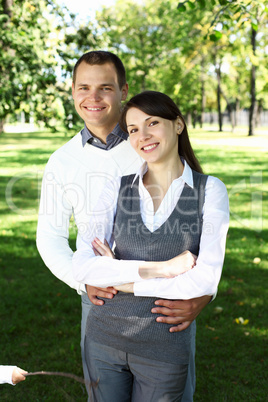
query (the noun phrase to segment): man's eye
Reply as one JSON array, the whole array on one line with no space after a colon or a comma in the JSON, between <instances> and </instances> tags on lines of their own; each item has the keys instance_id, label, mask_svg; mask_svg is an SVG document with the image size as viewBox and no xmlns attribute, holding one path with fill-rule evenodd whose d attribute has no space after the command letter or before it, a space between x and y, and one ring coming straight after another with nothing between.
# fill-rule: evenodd
<instances>
[{"instance_id":1,"label":"man's eye","mask_svg":"<svg viewBox=\"0 0 268 402\"><path fill-rule=\"evenodd\" d=\"M109 87L105 87L104 86L103 91L111 91L111 88Z\"/></svg>"},{"instance_id":2,"label":"man's eye","mask_svg":"<svg viewBox=\"0 0 268 402\"><path fill-rule=\"evenodd\" d=\"M80 87L80 90L84 91L88 89L87 87Z\"/></svg>"}]
</instances>

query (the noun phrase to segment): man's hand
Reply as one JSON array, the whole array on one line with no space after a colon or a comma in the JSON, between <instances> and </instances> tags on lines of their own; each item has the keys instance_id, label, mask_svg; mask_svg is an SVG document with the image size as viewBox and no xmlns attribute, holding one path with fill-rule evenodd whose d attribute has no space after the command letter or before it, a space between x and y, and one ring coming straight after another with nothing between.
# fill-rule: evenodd
<instances>
[{"instance_id":1,"label":"man's hand","mask_svg":"<svg viewBox=\"0 0 268 402\"><path fill-rule=\"evenodd\" d=\"M95 305L99 305L99 306L104 304L104 301L99 299L100 298L105 298L112 299L118 292L117 290L112 287L102 288L93 287L89 285L86 285L87 294L91 302Z\"/></svg>"},{"instance_id":2,"label":"man's hand","mask_svg":"<svg viewBox=\"0 0 268 402\"><path fill-rule=\"evenodd\" d=\"M158 306L151 309L152 313L162 314L167 317L158 317L155 321L162 323L174 324L175 326L170 328L169 332L179 332L186 329L196 318L207 304L211 301L212 296L204 296L200 297L187 300L158 300L154 303Z\"/></svg>"}]
</instances>

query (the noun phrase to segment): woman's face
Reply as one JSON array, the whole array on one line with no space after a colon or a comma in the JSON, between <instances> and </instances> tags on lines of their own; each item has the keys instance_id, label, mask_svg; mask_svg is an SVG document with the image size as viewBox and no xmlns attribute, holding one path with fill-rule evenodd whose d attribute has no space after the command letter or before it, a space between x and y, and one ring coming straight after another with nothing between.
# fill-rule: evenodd
<instances>
[{"instance_id":1,"label":"woman's face","mask_svg":"<svg viewBox=\"0 0 268 402\"><path fill-rule=\"evenodd\" d=\"M177 159L178 157L178 136L182 131L184 127L184 124L180 118L173 121L156 116L149 115L136 108L130 108L126 115L126 120L127 128L131 145L140 156L149 163L160 163L168 161L171 162L173 157Z\"/></svg>"}]
</instances>

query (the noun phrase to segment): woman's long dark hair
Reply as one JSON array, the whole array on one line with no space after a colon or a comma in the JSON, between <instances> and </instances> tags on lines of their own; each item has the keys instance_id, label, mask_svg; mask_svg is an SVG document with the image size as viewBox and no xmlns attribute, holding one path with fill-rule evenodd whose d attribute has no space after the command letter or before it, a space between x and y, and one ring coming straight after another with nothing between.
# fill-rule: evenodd
<instances>
[{"instance_id":1,"label":"woman's long dark hair","mask_svg":"<svg viewBox=\"0 0 268 402\"><path fill-rule=\"evenodd\" d=\"M132 97L125 105L123 109L119 123L121 128L127 133L126 119L126 115L129 109L134 108L138 109L151 116L156 116L173 121L179 117L184 123L184 128L179 137L179 141L178 152L181 157L183 157L192 169L198 172L203 173L202 169L195 155L190 142L186 125L183 117L179 109L170 97L160 92L152 91L145 91Z\"/></svg>"}]
</instances>

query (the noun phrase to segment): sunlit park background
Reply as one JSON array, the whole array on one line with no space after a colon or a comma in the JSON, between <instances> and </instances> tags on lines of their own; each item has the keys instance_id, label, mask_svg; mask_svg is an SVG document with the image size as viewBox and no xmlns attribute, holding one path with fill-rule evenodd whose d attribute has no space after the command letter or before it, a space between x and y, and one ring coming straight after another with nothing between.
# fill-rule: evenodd
<instances>
[{"instance_id":1,"label":"sunlit park background","mask_svg":"<svg viewBox=\"0 0 268 402\"><path fill-rule=\"evenodd\" d=\"M176 0L126 0L94 2L39 0L3 0L0 5L1 42L0 61L0 159L0 268L0 364L14 364L32 372L43 370L82 376L80 356L80 297L72 290L55 278L44 265L36 249L35 237L40 186L44 167L51 154L84 126L74 111L71 93L71 72L75 62L83 52L95 49L107 49L119 55L125 64L130 88L130 96L145 89L159 90L168 94L177 102L187 121L193 146L206 173L219 177L226 185L229 193L231 217L224 267L217 298L198 316L197 353L196 357L197 381L195 401L267 401L267 312L264 305L267 299L268 205L268 142L267 1L247 0L191 0L180 2ZM85 388L73 378L41 375L31 377L15 387L2 384L0 391L0 401L86 401ZM70 229L71 245L75 248L76 227L72 221Z\"/></svg>"}]
</instances>

